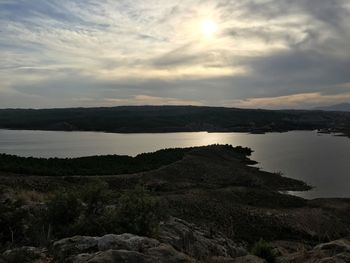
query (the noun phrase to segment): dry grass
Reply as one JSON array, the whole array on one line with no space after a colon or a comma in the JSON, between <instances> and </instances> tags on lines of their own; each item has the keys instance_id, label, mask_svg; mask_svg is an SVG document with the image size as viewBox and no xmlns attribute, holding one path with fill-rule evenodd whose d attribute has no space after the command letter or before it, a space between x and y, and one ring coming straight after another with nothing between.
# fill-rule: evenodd
<instances>
[{"instance_id":1,"label":"dry grass","mask_svg":"<svg viewBox=\"0 0 350 263\"><path fill-rule=\"evenodd\" d=\"M19 200L20 200L27 204L34 203L40 203L49 200L52 195L51 193L45 193L32 190L26 190L22 189L17 191L16 191L15 195L18 201Z\"/></svg>"}]
</instances>

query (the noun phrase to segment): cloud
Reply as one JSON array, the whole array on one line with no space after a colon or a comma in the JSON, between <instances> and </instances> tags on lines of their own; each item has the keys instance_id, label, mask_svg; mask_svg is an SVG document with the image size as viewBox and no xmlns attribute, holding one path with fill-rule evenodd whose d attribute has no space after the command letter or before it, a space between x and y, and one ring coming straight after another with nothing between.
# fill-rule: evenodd
<instances>
[{"instance_id":1,"label":"cloud","mask_svg":"<svg viewBox=\"0 0 350 263\"><path fill-rule=\"evenodd\" d=\"M201 101L188 100L184 99L172 98L157 97L145 95L137 95L133 97L125 99L117 99L109 98L105 99L106 102L115 105L188 105L201 106L205 104Z\"/></svg>"},{"instance_id":2,"label":"cloud","mask_svg":"<svg viewBox=\"0 0 350 263\"><path fill-rule=\"evenodd\" d=\"M116 1L110 0L56 0L46 1L0 0L0 107L23 107L43 105L72 106L86 105L80 98L93 98L95 102L106 103L105 99L122 98L120 102L138 104L140 94L155 98L174 98L164 100L170 104L174 101L204 102L209 105L226 105L225 101L254 101L266 98L298 96L302 94L321 94L325 100L333 101L331 96L348 93L350 88L344 84L350 83L350 3L346 0L331 0L327 1L311 0L240 0L236 1L218 0L159 1L155 0ZM201 35L200 24L203 19L213 19L218 25L218 31L213 39L206 39ZM298 100L294 107L308 106L306 100ZM317 103L329 103L322 100ZM344 95L343 100L350 99Z\"/></svg>"},{"instance_id":3,"label":"cloud","mask_svg":"<svg viewBox=\"0 0 350 263\"><path fill-rule=\"evenodd\" d=\"M326 95L316 92L315 93L311 93L295 94L287 96L272 97L260 98L251 98L243 100L224 101L226 105L231 107L252 108L280 109L307 108L313 108L319 105L326 105L327 103L336 104L344 101L345 100L350 100L350 92L341 94L331 95Z\"/></svg>"}]
</instances>

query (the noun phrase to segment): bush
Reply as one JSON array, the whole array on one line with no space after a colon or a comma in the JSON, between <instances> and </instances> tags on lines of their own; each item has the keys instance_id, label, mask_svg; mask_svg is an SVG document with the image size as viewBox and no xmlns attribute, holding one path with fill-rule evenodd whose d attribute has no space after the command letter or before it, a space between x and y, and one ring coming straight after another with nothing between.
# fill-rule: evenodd
<instances>
[{"instance_id":1,"label":"bush","mask_svg":"<svg viewBox=\"0 0 350 263\"><path fill-rule=\"evenodd\" d=\"M260 239L254 246L252 250L252 254L264 259L269 263L275 263L276 259L276 257L273 251L273 249L270 245L269 243L262 239Z\"/></svg>"},{"instance_id":2,"label":"bush","mask_svg":"<svg viewBox=\"0 0 350 263\"><path fill-rule=\"evenodd\" d=\"M100 235L116 233L122 233L126 232L139 235L150 236L155 235L159 227L159 223L164 217L165 213L161 203L157 198L151 196L149 192L140 187L130 191L125 192L118 200L118 204L114 206L112 196L107 184L101 181L96 181L87 186L81 193L81 198L85 206L82 215L73 227L74 234L85 235Z\"/></svg>"},{"instance_id":3,"label":"bush","mask_svg":"<svg viewBox=\"0 0 350 263\"><path fill-rule=\"evenodd\" d=\"M81 216L79 220L73 225L71 229L74 234L77 235L98 236L102 236L108 234L117 234L121 233L121 229L118 225L117 215L115 209L105 209L101 214L89 215L85 215Z\"/></svg>"},{"instance_id":4,"label":"bush","mask_svg":"<svg viewBox=\"0 0 350 263\"><path fill-rule=\"evenodd\" d=\"M122 232L126 232L139 235L149 236L153 236L157 233L159 226L160 221L165 218L165 213L164 208L161 203L158 199L150 195L150 193L141 187L137 187L135 190L127 192L121 197L119 201L119 205L117 211L117 218L119 227L121 227Z\"/></svg>"},{"instance_id":5,"label":"bush","mask_svg":"<svg viewBox=\"0 0 350 263\"><path fill-rule=\"evenodd\" d=\"M96 179L97 180L93 180L88 184L84 187L80 194L81 199L86 207L85 212L85 216L99 215L103 214L104 211L103 211L106 205L110 199L111 192L108 188L108 184L102 180Z\"/></svg>"},{"instance_id":6,"label":"bush","mask_svg":"<svg viewBox=\"0 0 350 263\"><path fill-rule=\"evenodd\" d=\"M80 216L82 209L82 205L75 194L71 193L58 193L48 204L47 214L46 218L49 224L52 228L53 233L59 236L65 235L65 234L69 233L69 229L72 224L77 221Z\"/></svg>"},{"instance_id":7,"label":"bush","mask_svg":"<svg viewBox=\"0 0 350 263\"><path fill-rule=\"evenodd\" d=\"M27 217L28 219L28 212L21 208L22 204L17 201L11 201L9 200L4 203L0 203L0 242L3 246L7 243L15 244L13 243L17 242L21 242L24 240L25 224Z\"/></svg>"},{"instance_id":8,"label":"bush","mask_svg":"<svg viewBox=\"0 0 350 263\"><path fill-rule=\"evenodd\" d=\"M0 203L0 244L4 249L11 245L17 245L44 246L54 239L58 239L78 235L82 235L99 236L107 234L118 234L126 232L147 236L152 236L156 234L161 220L165 217L164 207L158 198L151 196L149 192L140 187L134 190L125 192L121 197L119 193L115 193L115 199L108 188L108 184L102 181L94 180L80 191L72 190L64 192L56 193L46 205L36 207L32 209L25 209L20 202L12 202Z\"/></svg>"},{"instance_id":9,"label":"bush","mask_svg":"<svg viewBox=\"0 0 350 263\"><path fill-rule=\"evenodd\" d=\"M101 235L113 233L117 233L118 229L116 225L116 217L114 208L108 208L108 204L112 201L112 194L108 187L107 183L99 179L94 179L83 188L79 193L80 198L84 205L84 208L78 221L72 226L72 230L75 234L84 235Z\"/></svg>"}]
</instances>

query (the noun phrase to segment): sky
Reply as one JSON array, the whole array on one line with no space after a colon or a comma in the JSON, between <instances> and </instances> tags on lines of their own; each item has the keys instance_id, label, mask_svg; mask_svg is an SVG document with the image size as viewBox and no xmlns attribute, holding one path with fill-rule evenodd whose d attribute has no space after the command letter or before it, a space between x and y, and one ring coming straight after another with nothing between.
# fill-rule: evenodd
<instances>
[{"instance_id":1,"label":"sky","mask_svg":"<svg viewBox=\"0 0 350 263\"><path fill-rule=\"evenodd\" d=\"M350 0L100 0L0 0L0 108L36 108L135 105L200 105L276 109L291 108L304 109L350 101Z\"/></svg>"}]
</instances>

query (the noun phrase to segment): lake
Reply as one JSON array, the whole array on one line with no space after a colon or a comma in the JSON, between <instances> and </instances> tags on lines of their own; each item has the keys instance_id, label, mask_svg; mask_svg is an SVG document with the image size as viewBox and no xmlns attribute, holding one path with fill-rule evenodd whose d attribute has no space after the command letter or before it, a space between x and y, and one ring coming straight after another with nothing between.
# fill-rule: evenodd
<instances>
[{"instance_id":1,"label":"lake","mask_svg":"<svg viewBox=\"0 0 350 263\"><path fill-rule=\"evenodd\" d=\"M302 180L316 187L313 191L295 194L308 198L329 197L350 197L350 138L341 137L309 131L296 131L284 133L254 134L232 133L208 133L204 132L188 133L142 134L120 134L89 132L68 132L0 130L0 152L24 156L47 157L75 157L95 155L117 154L122 155L135 155L145 152L150 152L164 148L198 146L219 143L245 146L254 149L252 159L259 162L258 166L267 171L276 172L281 172L286 176Z\"/></svg>"}]
</instances>

